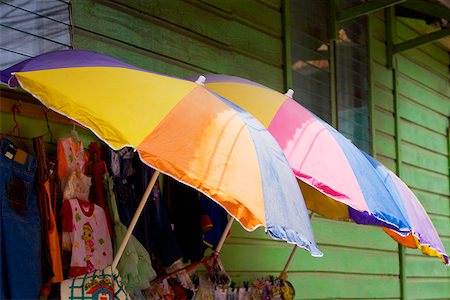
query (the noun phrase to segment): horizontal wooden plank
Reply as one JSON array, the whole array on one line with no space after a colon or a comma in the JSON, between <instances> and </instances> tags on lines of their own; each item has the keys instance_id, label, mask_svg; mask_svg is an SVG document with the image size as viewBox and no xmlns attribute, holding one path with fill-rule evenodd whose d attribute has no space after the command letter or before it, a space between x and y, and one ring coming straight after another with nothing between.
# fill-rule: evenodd
<instances>
[{"instance_id":1,"label":"horizontal wooden plank","mask_svg":"<svg viewBox=\"0 0 450 300\"><path fill-rule=\"evenodd\" d=\"M439 194L448 195L449 189L449 183L448 176L443 175L432 172L425 170L406 164L402 164L402 168L401 177L404 182L409 186L413 188L417 188L423 190L425 190Z\"/></svg>"},{"instance_id":2,"label":"horizontal wooden plank","mask_svg":"<svg viewBox=\"0 0 450 300\"><path fill-rule=\"evenodd\" d=\"M386 40L385 35L385 21L380 18L379 17L372 14L371 16L370 14L370 20L372 29L371 36L376 39L382 42L384 42ZM380 10L380 11L382 14L384 10Z\"/></svg>"},{"instance_id":3,"label":"horizontal wooden plank","mask_svg":"<svg viewBox=\"0 0 450 300\"><path fill-rule=\"evenodd\" d=\"M422 278L410 279L406 280L406 288L408 292L408 299L417 300L447 299L449 298L450 292L450 279L437 279L433 277L429 278L420 277Z\"/></svg>"},{"instance_id":4,"label":"horizontal wooden plank","mask_svg":"<svg viewBox=\"0 0 450 300\"><path fill-rule=\"evenodd\" d=\"M447 65L446 65L441 62L434 59L427 53L423 51L419 48L415 48L401 53L402 57L404 57L423 68L431 72L439 75L444 77L448 75L448 69Z\"/></svg>"},{"instance_id":5,"label":"horizontal wooden plank","mask_svg":"<svg viewBox=\"0 0 450 300\"><path fill-rule=\"evenodd\" d=\"M205 73L207 70L200 69L188 64L159 55L133 46L122 42L106 38L84 30L75 28L74 33L74 48L88 50L97 52L112 56L116 58L131 64L154 72L176 76L181 78L195 75Z\"/></svg>"},{"instance_id":6,"label":"horizontal wooden plank","mask_svg":"<svg viewBox=\"0 0 450 300\"><path fill-rule=\"evenodd\" d=\"M240 21L259 29L264 30L275 35L279 35L282 31L281 13L280 8L276 8L271 6L261 4L254 0L229 0L225 1L219 0L201 0L201 1L231 14ZM267 22L267 20L272 20L271 22Z\"/></svg>"},{"instance_id":7,"label":"horizontal wooden plank","mask_svg":"<svg viewBox=\"0 0 450 300\"><path fill-rule=\"evenodd\" d=\"M376 108L374 112L374 121L376 121L372 124L375 126L375 129L392 136L396 135L395 134L395 120L393 114L389 112Z\"/></svg>"},{"instance_id":8,"label":"horizontal wooden plank","mask_svg":"<svg viewBox=\"0 0 450 300\"><path fill-rule=\"evenodd\" d=\"M450 197L447 195L443 195L432 193L425 190L411 189L418 198L427 212L440 215L446 215L450 214Z\"/></svg>"},{"instance_id":9,"label":"horizontal wooden plank","mask_svg":"<svg viewBox=\"0 0 450 300\"><path fill-rule=\"evenodd\" d=\"M268 6L276 10L280 10L282 5L282 0L257 0L262 3L263 3Z\"/></svg>"},{"instance_id":10,"label":"horizontal wooden plank","mask_svg":"<svg viewBox=\"0 0 450 300\"><path fill-rule=\"evenodd\" d=\"M397 250L396 243L382 231L379 227L371 226L359 225L352 222L340 221L336 221L323 218L319 216L315 216L312 221L313 229L316 241L320 246L340 246L357 248L362 249L368 249L392 252ZM241 244L243 239L247 239L251 243L258 242L265 244L278 245L282 241L274 241L266 234L263 228L259 228L252 232L247 232L238 224L234 224L231 232L231 236L238 239Z\"/></svg>"},{"instance_id":11,"label":"horizontal wooden plank","mask_svg":"<svg viewBox=\"0 0 450 300\"><path fill-rule=\"evenodd\" d=\"M381 65L385 65L387 64L386 53L386 47L385 43L376 38L371 38L370 43L370 54L373 60L380 64Z\"/></svg>"},{"instance_id":12,"label":"horizontal wooden plank","mask_svg":"<svg viewBox=\"0 0 450 300\"><path fill-rule=\"evenodd\" d=\"M296 292L295 299L383 299L399 298L400 293L398 276L374 276L361 274L357 275L347 275L328 273L321 273L311 274L297 273L295 274L289 274L289 280L295 288Z\"/></svg>"},{"instance_id":13,"label":"horizontal wooden plank","mask_svg":"<svg viewBox=\"0 0 450 300\"><path fill-rule=\"evenodd\" d=\"M450 115L450 95L448 94L446 95L440 94L419 82L415 81L407 80L399 80L398 85L398 89L400 94L419 103L444 116Z\"/></svg>"},{"instance_id":14,"label":"horizontal wooden plank","mask_svg":"<svg viewBox=\"0 0 450 300\"><path fill-rule=\"evenodd\" d=\"M375 153L377 153L377 155L382 155L389 158L394 159L396 158L396 149L395 140L394 136L386 134L382 132L377 130L375 136Z\"/></svg>"},{"instance_id":15,"label":"horizontal wooden plank","mask_svg":"<svg viewBox=\"0 0 450 300\"><path fill-rule=\"evenodd\" d=\"M400 154L402 161L411 165L430 171L444 175L448 177L448 164L449 158L445 155L430 151L414 145L408 143L402 142L400 149Z\"/></svg>"},{"instance_id":16,"label":"horizontal wooden plank","mask_svg":"<svg viewBox=\"0 0 450 300\"><path fill-rule=\"evenodd\" d=\"M376 62L375 61L372 65L373 70L371 74L373 82L381 85L387 88L392 90L393 86L393 84L392 71L388 69L383 65L380 64Z\"/></svg>"},{"instance_id":17,"label":"horizontal wooden plank","mask_svg":"<svg viewBox=\"0 0 450 300\"><path fill-rule=\"evenodd\" d=\"M425 33L420 32L420 28L415 23L418 21L424 23L423 21L419 20L410 19L406 18L399 18L397 24L397 33L399 40L399 42L402 41L410 40L424 34ZM448 65L449 59L446 51L434 43L429 43L416 48L422 52L422 53L426 53L428 57L425 61L431 61L433 60L443 65Z\"/></svg>"},{"instance_id":18,"label":"horizontal wooden plank","mask_svg":"<svg viewBox=\"0 0 450 300\"><path fill-rule=\"evenodd\" d=\"M382 299L383 300L399 300L398 278L391 276L369 275L344 275L337 273L303 272L288 273L288 280L294 287L296 294L294 299L306 299L310 300L319 299L341 299L364 300ZM247 271L249 272L227 272L231 277L233 281L237 282L238 286L242 286L242 281L250 281L251 284L255 279L265 277L270 275L275 277L279 275L279 272L266 272L264 273Z\"/></svg>"},{"instance_id":19,"label":"horizontal wooden plank","mask_svg":"<svg viewBox=\"0 0 450 300\"><path fill-rule=\"evenodd\" d=\"M429 216L439 235L442 238L447 237L445 238L450 238L450 216L446 215L448 216L436 215L430 214Z\"/></svg>"},{"instance_id":20,"label":"horizontal wooden plank","mask_svg":"<svg viewBox=\"0 0 450 300\"><path fill-rule=\"evenodd\" d=\"M258 57L263 60L279 66L283 65L283 51L280 31L276 38L239 22L232 18L227 14L224 15L220 10L211 11L210 6L190 3L183 1L166 1L162 0L154 1L124 0L115 0L115 2L131 8L137 12L152 16L181 27L213 40L219 41L234 49L247 55Z\"/></svg>"},{"instance_id":21,"label":"horizontal wooden plank","mask_svg":"<svg viewBox=\"0 0 450 300\"><path fill-rule=\"evenodd\" d=\"M433 110L426 106L426 100L424 105L421 104L403 96L399 96L400 103L399 114L402 118L410 121L425 128L429 129L444 135L447 133L447 129L449 125L449 121L448 116L446 116ZM450 107L450 97L448 104ZM445 98L441 100L445 103Z\"/></svg>"},{"instance_id":22,"label":"horizontal wooden plank","mask_svg":"<svg viewBox=\"0 0 450 300\"><path fill-rule=\"evenodd\" d=\"M406 141L411 144L413 144L428 150L434 152L441 154L445 156L448 155L448 142L446 136L427 129L423 127L402 119L400 123L400 136L402 140Z\"/></svg>"},{"instance_id":23,"label":"horizontal wooden plank","mask_svg":"<svg viewBox=\"0 0 450 300\"><path fill-rule=\"evenodd\" d=\"M444 97L450 95L450 87L448 83L448 76L444 76L440 74L428 69L421 66L401 55L397 55L397 61L399 74L403 80L412 80L416 82L424 85L433 90Z\"/></svg>"},{"instance_id":24,"label":"horizontal wooden plank","mask_svg":"<svg viewBox=\"0 0 450 300\"><path fill-rule=\"evenodd\" d=\"M296 252L289 268L290 272L302 272L306 271L315 272L328 272L387 275L395 275L399 273L398 256L396 252L391 252L377 251L361 249L357 250L349 248L322 246L321 249L325 255L321 258L313 257L306 251L300 249ZM292 250L293 246L285 243L278 243L278 246L271 245L267 246L258 245L258 252L252 251L255 246L226 241L220 256L228 271L233 272L243 271L272 272L278 272L282 270Z\"/></svg>"},{"instance_id":25,"label":"horizontal wooden plank","mask_svg":"<svg viewBox=\"0 0 450 300\"><path fill-rule=\"evenodd\" d=\"M434 278L432 277L444 278L448 278L450 285L450 270L439 258L435 257L431 257L423 255L417 256L411 255L406 256L405 270L407 278L414 277L427 277Z\"/></svg>"},{"instance_id":26,"label":"horizontal wooden plank","mask_svg":"<svg viewBox=\"0 0 450 300\"><path fill-rule=\"evenodd\" d=\"M396 160L391 158L386 157L381 155L377 155L377 160L381 163L387 168L393 172L396 173Z\"/></svg>"},{"instance_id":27,"label":"horizontal wooden plank","mask_svg":"<svg viewBox=\"0 0 450 300\"><path fill-rule=\"evenodd\" d=\"M160 20L143 15L135 16L124 10L119 11L103 4L80 0L73 3L73 19L76 27L91 31L156 54L186 63L192 64L196 67L214 72L240 76L265 84L276 89L283 89L283 73L281 69L232 51L221 44L191 33L186 30L181 32L179 27Z\"/></svg>"},{"instance_id":28,"label":"horizontal wooden plank","mask_svg":"<svg viewBox=\"0 0 450 300\"><path fill-rule=\"evenodd\" d=\"M392 243L391 238L386 235L379 227L362 225L356 224L352 222L337 221L321 218L315 218L312 222L316 240L320 245L333 245L350 247L364 249L369 249L389 251L397 251L395 243Z\"/></svg>"},{"instance_id":29,"label":"horizontal wooden plank","mask_svg":"<svg viewBox=\"0 0 450 300\"><path fill-rule=\"evenodd\" d=\"M29 150L33 149L31 138L45 134L48 132L47 128L47 124L44 118L38 119L31 117L19 115L17 118L21 131L22 137L26 140L26 144ZM52 142L50 139L50 135L45 135L44 140L48 143L52 143L54 147L59 138L67 137L72 129L73 125L72 124L60 123L57 120L57 123L50 121L49 124L53 137ZM11 113L0 112L0 132L6 132L12 129L14 125L13 119ZM89 130L77 127L77 131L81 140L86 147L92 141L99 141ZM56 153L56 149L52 150Z\"/></svg>"},{"instance_id":30,"label":"horizontal wooden plank","mask_svg":"<svg viewBox=\"0 0 450 300\"><path fill-rule=\"evenodd\" d=\"M393 112L394 110L394 97L393 92L392 90L387 88L379 83L375 82L372 90L372 94L371 98L375 105L380 107L387 111Z\"/></svg>"}]
</instances>

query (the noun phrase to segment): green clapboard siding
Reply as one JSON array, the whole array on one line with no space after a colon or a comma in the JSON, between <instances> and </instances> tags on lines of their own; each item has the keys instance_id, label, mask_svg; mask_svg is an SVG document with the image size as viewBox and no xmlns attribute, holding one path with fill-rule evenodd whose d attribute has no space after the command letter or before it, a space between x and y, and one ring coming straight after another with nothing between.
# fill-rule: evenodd
<instances>
[{"instance_id":1,"label":"green clapboard siding","mask_svg":"<svg viewBox=\"0 0 450 300\"><path fill-rule=\"evenodd\" d=\"M399 137L395 137L394 119L395 115L393 97L392 74L390 70L383 66L385 62L385 34L378 31L384 31L384 20L379 13L371 18L373 22L372 42L372 59L375 65L373 77L374 82L373 99L375 103L375 147L379 160L395 171L396 156L395 141L400 140L398 155L400 155L402 179L410 186L427 211L445 246L448 251L450 244L449 240L450 226L449 181L448 163L449 159L447 129L449 125L448 118L450 111L450 93L448 65L449 61L448 53L434 44L430 44L406 51L396 56L398 74L397 91L398 97ZM422 255L417 249L407 249L404 267L406 278L406 299L450 299L450 272L439 260ZM397 31L397 43L419 36L414 27L415 23L399 18L396 23Z\"/></svg>"},{"instance_id":2,"label":"green clapboard siding","mask_svg":"<svg viewBox=\"0 0 450 300\"><path fill-rule=\"evenodd\" d=\"M160 56L191 65L209 72L243 76L279 90L283 89L283 75L280 60L282 56L282 42L275 43L270 36L264 35L257 31L238 25L223 29L226 33L218 31L214 32L216 40L207 37L205 30L201 29L200 25L215 26L208 23L208 12L204 23L191 21L190 28L179 26L173 18L157 9L152 10L141 2L141 7L128 7L112 1L104 1L96 2L89 0L78 0L73 2L73 19L75 27L106 37L110 39L134 46L143 50ZM257 42L252 56L243 53L250 51L246 45L229 45L221 41L221 36L228 36L244 29L248 39ZM264 56L260 56L257 49L269 48L269 55L276 58L269 64ZM193 14L183 11L179 11L179 19L193 18ZM203 14L197 13L197 18L201 21ZM199 26L199 30L192 29L195 25ZM183 1L171 1L178 3ZM169 21L163 19L168 17ZM235 24L230 21L230 25Z\"/></svg>"}]
</instances>

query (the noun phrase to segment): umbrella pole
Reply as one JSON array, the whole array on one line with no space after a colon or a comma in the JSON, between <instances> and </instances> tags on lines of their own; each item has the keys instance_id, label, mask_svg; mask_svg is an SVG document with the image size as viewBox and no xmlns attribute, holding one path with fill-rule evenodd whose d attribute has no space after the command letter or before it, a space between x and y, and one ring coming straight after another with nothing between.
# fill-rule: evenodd
<instances>
[{"instance_id":1,"label":"umbrella pole","mask_svg":"<svg viewBox=\"0 0 450 300\"><path fill-rule=\"evenodd\" d=\"M142 198L131 221L124 238L116 254L112 263L112 270L115 270L123 253L128 242L144 207L151 192L161 171L155 170L146 189Z\"/></svg>"},{"instance_id":2,"label":"umbrella pole","mask_svg":"<svg viewBox=\"0 0 450 300\"><path fill-rule=\"evenodd\" d=\"M279 277L283 279L287 279L287 270L289 267L296 252L299 246L295 245L294 246L289 257L285 266L283 270L280 274ZM309 219L312 220L314 213L315 212L311 212L309 215Z\"/></svg>"},{"instance_id":3,"label":"umbrella pole","mask_svg":"<svg viewBox=\"0 0 450 300\"><path fill-rule=\"evenodd\" d=\"M220 252L226 238L230 230L233 223L234 219L235 218L231 217L230 218L219 241L217 246L215 250L214 251L215 254L217 254Z\"/></svg>"}]
</instances>

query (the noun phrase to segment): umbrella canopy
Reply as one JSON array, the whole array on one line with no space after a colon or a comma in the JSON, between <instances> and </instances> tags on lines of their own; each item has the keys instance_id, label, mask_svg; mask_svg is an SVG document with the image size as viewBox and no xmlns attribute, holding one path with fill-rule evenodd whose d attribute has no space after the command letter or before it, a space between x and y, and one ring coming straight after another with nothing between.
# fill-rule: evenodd
<instances>
[{"instance_id":1,"label":"umbrella canopy","mask_svg":"<svg viewBox=\"0 0 450 300\"><path fill-rule=\"evenodd\" d=\"M407 235L403 235L393 230L386 228L382 229L398 242L410 248L417 248L427 255L434 256L441 258L445 264L449 264L448 256L435 228L425 210L415 195L402 180L391 171L385 167L368 154L363 152L363 153L376 170L379 175L396 201L400 204L407 215L411 230Z\"/></svg>"},{"instance_id":2,"label":"umbrella canopy","mask_svg":"<svg viewBox=\"0 0 450 300\"><path fill-rule=\"evenodd\" d=\"M376 225L385 227L396 232L395 236L406 236L413 232L409 211L404 209L403 201L393 193L380 176L379 170L374 168L372 164L359 149L335 129L292 99L292 95L288 96L251 81L239 77L211 74L206 76L205 86L212 91L232 101L255 116L265 126L278 142L282 149L299 181L308 208L326 217L334 219L351 219L360 224ZM432 230L428 227L421 227L422 231ZM406 239L396 239L401 243L405 243ZM425 211L421 212L427 217Z\"/></svg>"},{"instance_id":3,"label":"umbrella canopy","mask_svg":"<svg viewBox=\"0 0 450 300\"><path fill-rule=\"evenodd\" d=\"M27 60L3 71L0 79L11 86L19 85L38 99L47 107L84 125L115 150L129 145L136 149L144 163L200 191L221 205L249 231L263 225L272 238L285 240L308 250L315 256L323 255L316 246L304 201L293 174L278 144L258 121L249 114L223 98L213 94L199 84L150 72L125 63L111 57L92 52L79 50L67 50L47 53Z\"/></svg>"}]
</instances>

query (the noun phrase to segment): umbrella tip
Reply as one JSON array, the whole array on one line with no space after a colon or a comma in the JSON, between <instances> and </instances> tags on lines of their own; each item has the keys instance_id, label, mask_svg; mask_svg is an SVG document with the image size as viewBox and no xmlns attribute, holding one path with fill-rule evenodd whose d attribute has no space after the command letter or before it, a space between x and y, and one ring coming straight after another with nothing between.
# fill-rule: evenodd
<instances>
[{"instance_id":1,"label":"umbrella tip","mask_svg":"<svg viewBox=\"0 0 450 300\"><path fill-rule=\"evenodd\" d=\"M203 86L206 81L206 77L202 75L198 76L200 77L194 82L196 83Z\"/></svg>"},{"instance_id":2,"label":"umbrella tip","mask_svg":"<svg viewBox=\"0 0 450 300\"><path fill-rule=\"evenodd\" d=\"M284 94L287 96L291 98L293 98L294 92L294 90L292 89L288 89L288 91Z\"/></svg>"}]
</instances>

